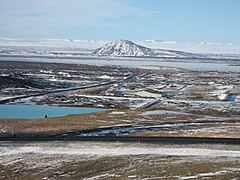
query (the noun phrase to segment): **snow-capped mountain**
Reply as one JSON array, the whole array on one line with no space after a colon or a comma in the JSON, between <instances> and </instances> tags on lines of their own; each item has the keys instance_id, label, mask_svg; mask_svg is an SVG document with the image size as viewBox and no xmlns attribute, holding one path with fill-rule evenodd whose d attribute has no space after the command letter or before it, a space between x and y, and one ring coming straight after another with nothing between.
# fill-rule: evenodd
<instances>
[{"instance_id":1,"label":"snow-capped mountain","mask_svg":"<svg viewBox=\"0 0 240 180\"><path fill-rule=\"evenodd\" d=\"M119 41L114 41L109 43L105 45L100 48L96 49L93 53L93 55L104 56L116 56L135 57L158 57L181 58L185 58L192 57L190 58L197 57L201 57L200 55L196 54L188 53L181 51L170 50L160 49L153 49L138 45L128 40L117 40Z\"/></svg>"},{"instance_id":2,"label":"snow-capped mountain","mask_svg":"<svg viewBox=\"0 0 240 180\"><path fill-rule=\"evenodd\" d=\"M153 54L152 49L141 46L134 43L130 41L126 40L119 40L117 41L111 42L107 44L100 48L96 49L93 53L93 54L103 56L149 56Z\"/></svg>"}]
</instances>

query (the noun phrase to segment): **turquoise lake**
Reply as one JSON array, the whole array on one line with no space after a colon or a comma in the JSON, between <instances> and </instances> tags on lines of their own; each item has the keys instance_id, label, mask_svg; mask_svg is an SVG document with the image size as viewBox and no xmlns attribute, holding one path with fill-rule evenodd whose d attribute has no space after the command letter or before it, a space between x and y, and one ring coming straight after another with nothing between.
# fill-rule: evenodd
<instances>
[{"instance_id":1,"label":"turquoise lake","mask_svg":"<svg viewBox=\"0 0 240 180\"><path fill-rule=\"evenodd\" d=\"M71 107L59 107L55 106L39 105L0 105L0 118L44 118L46 114L48 118L49 117L62 116L73 114L82 114L98 112L102 111L105 109L93 108Z\"/></svg>"}]
</instances>

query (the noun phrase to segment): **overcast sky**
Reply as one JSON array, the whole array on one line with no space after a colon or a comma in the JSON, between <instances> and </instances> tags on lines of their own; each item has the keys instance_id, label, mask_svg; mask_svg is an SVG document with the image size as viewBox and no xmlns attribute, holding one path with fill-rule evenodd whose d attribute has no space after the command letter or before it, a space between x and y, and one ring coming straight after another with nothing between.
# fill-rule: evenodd
<instances>
[{"instance_id":1,"label":"overcast sky","mask_svg":"<svg viewBox=\"0 0 240 180\"><path fill-rule=\"evenodd\" d=\"M5 38L39 39L50 38L64 38L79 39L106 40L127 39L136 41L149 39L170 40L185 42L202 42L200 41L232 43L240 44L240 0L0 0L0 37Z\"/></svg>"}]
</instances>

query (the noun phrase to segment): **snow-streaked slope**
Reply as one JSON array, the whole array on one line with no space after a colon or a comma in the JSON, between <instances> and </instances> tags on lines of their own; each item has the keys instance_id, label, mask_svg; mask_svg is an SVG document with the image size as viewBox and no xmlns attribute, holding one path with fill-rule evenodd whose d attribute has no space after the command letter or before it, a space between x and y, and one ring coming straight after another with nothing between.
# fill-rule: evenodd
<instances>
[{"instance_id":1,"label":"snow-streaked slope","mask_svg":"<svg viewBox=\"0 0 240 180\"><path fill-rule=\"evenodd\" d=\"M162 57L177 58L204 58L204 56L199 54L190 53L182 51L171 50L159 49L152 49L152 50L154 53L154 55L152 56L157 57Z\"/></svg>"},{"instance_id":2,"label":"snow-streaked slope","mask_svg":"<svg viewBox=\"0 0 240 180\"><path fill-rule=\"evenodd\" d=\"M188 57L190 58L197 57L201 57L200 55L188 53L180 51L169 50L161 49L153 49L138 45L128 40L117 40L119 41L114 41L109 43L105 45L100 48L96 49L93 53L94 55L103 56L116 56L145 57L163 57L180 58L184 58Z\"/></svg>"}]
</instances>

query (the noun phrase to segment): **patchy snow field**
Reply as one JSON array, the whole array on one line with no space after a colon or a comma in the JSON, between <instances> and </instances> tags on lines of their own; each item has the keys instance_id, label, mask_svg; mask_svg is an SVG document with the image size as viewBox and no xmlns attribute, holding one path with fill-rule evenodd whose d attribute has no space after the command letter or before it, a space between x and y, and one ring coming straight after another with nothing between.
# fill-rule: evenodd
<instances>
[{"instance_id":1,"label":"patchy snow field","mask_svg":"<svg viewBox=\"0 0 240 180\"><path fill-rule=\"evenodd\" d=\"M78 179L110 179L114 178L125 179L161 179L163 178L172 179L217 178L222 177L237 178L240 174L240 150L238 146L230 145L182 145L160 144L129 143L79 142L33 142L29 143L23 142L0 142L0 179L12 179L16 178L39 179L57 179L61 178Z\"/></svg>"}]
</instances>

